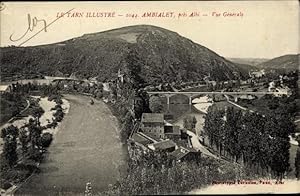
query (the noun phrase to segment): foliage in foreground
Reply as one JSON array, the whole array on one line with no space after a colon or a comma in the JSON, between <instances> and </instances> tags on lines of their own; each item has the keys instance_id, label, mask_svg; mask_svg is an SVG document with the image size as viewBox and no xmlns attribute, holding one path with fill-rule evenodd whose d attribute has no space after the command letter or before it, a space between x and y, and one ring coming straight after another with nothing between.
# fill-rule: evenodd
<instances>
[{"instance_id":1,"label":"foliage in foreground","mask_svg":"<svg viewBox=\"0 0 300 196\"><path fill-rule=\"evenodd\" d=\"M253 176L242 167L238 165L210 158L202 158L199 161L183 162L168 164L167 159L160 155L145 155L139 163L129 162L129 168L128 175L120 180L115 186L110 188L111 189L104 194L111 195L141 195L174 194L186 193L194 189L204 187L209 185L216 181L233 181L243 179L243 180L257 178L257 176Z\"/></svg>"}]
</instances>

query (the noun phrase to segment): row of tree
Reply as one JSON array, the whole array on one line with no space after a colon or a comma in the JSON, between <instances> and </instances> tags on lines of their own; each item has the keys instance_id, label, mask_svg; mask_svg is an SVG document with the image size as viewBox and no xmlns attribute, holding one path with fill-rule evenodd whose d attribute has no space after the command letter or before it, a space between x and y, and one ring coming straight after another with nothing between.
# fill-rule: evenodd
<instances>
[{"instance_id":1,"label":"row of tree","mask_svg":"<svg viewBox=\"0 0 300 196\"><path fill-rule=\"evenodd\" d=\"M240 110L230 107L227 109L221 109L213 107L210 107L205 118L204 128L205 134L209 141L209 145L217 149L221 155L223 155L235 161L241 160L244 164L254 169L259 173L270 172L277 177L282 178L285 172L289 170L289 149L290 145L289 140L289 135L293 133L295 128L292 118L286 114L271 114L264 116L256 113L248 112L244 113Z\"/></svg>"},{"instance_id":2,"label":"row of tree","mask_svg":"<svg viewBox=\"0 0 300 196\"><path fill-rule=\"evenodd\" d=\"M19 154L22 154L23 159L26 157L36 161L40 161L42 151L49 146L52 140L52 134L48 133L42 133L43 128L38 125L37 121L30 119L29 123L20 129L13 125L11 125L1 130L1 138L3 138L4 143L3 148L3 152L4 160L8 163L4 165L11 167L12 168L17 162ZM17 139L19 139L20 143L20 153L18 148Z\"/></svg>"},{"instance_id":3,"label":"row of tree","mask_svg":"<svg viewBox=\"0 0 300 196\"><path fill-rule=\"evenodd\" d=\"M252 179L255 177L248 171L247 171L241 166L240 166L219 160L202 157L199 161L171 162L166 153L150 152L145 154L141 152L141 156L138 161L134 160L129 160L128 174L106 192L107 195L149 195L172 194L185 194L191 190L204 187L213 183L213 181L232 181Z\"/></svg>"},{"instance_id":4,"label":"row of tree","mask_svg":"<svg viewBox=\"0 0 300 196\"><path fill-rule=\"evenodd\" d=\"M11 125L1 130L1 137L4 141L3 154L8 166L12 167L15 165L18 158L18 154L20 154L18 151L17 139L19 139L21 148L20 149L23 157L28 157L36 161L40 161L42 152L46 148L51 144L52 140L52 134L48 133L42 133L43 129L51 128L57 126L57 122L59 122L63 119L64 115L61 105L62 103L61 96L53 95L49 97L50 100L54 100L56 102L56 106L51 110L56 110L54 114L54 121L46 126L41 126L39 119L45 111L39 106L37 101L31 100L31 107L29 113L35 118L30 118L28 123L23 126L19 128L13 125Z\"/></svg>"}]
</instances>

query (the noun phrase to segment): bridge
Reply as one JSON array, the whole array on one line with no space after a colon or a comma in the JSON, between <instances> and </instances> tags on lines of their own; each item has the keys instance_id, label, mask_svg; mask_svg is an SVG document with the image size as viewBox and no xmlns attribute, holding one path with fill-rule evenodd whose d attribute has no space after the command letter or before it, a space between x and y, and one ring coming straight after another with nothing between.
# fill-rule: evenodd
<instances>
[{"instance_id":1,"label":"bridge","mask_svg":"<svg viewBox=\"0 0 300 196\"><path fill-rule=\"evenodd\" d=\"M288 95L288 93L286 92L249 92L245 91L235 92L227 92L223 91L219 92L213 91L215 92L178 92L160 91L156 92L150 91L151 92L146 92L150 95L164 95L167 99L167 103L169 106L170 102L170 97L174 96L175 95L184 95L188 97L189 98L189 102L190 106L192 103L192 99L197 96L202 95L268 95L266 94L273 95Z\"/></svg>"}]
</instances>

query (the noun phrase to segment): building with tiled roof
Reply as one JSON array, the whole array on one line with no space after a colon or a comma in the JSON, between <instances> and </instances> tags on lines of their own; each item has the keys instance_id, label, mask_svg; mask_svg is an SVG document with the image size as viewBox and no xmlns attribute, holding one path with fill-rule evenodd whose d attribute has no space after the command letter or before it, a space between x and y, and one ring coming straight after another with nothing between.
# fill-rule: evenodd
<instances>
[{"instance_id":1,"label":"building with tiled roof","mask_svg":"<svg viewBox=\"0 0 300 196\"><path fill-rule=\"evenodd\" d=\"M141 130L145 133L149 133L159 138L163 138L165 137L164 132L164 118L163 114L159 113L143 113L141 119Z\"/></svg>"}]
</instances>

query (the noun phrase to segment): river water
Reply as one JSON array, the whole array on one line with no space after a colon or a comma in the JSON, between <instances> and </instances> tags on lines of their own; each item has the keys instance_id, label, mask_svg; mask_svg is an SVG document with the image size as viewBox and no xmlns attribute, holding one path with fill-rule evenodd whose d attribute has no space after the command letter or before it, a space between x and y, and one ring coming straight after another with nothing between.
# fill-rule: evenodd
<instances>
[{"instance_id":1,"label":"river water","mask_svg":"<svg viewBox=\"0 0 300 196\"><path fill-rule=\"evenodd\" d=\"M18 195L83 195L85 190L86 182L92 182L92 189L94 193L100 192L106 190L110 184L114 184L126 170L127 148L121 144L119 133L119 127L118 122L109 109L102 101L95 101L94 105L89 104L89 98L85 96L75 95L65 95L65 97L70 103L69 113L67 114L62 122L53 142L49 148L44 161L41 165L41 169L40 173L34 175L15 193Z\"/></svg>"},{"instance_id":2,"label":"river water","mask_svg":"<svg viewBox=\"0 0 300 196\"><path fill-rule=\"evenodd\" d=\"M190 116L193 117L193 115L196 119L197 120L196 127L196 129L198 136L203 128L204 118L205 114L197 109L194 105L184 104L171 104L168 106L167 104L163 104L164 108L163 110L165 114L169 114L173 116L173 120L168 120L175 125L177 125L183 128L183 122L185 118Z\"/></svg>"}]
</instances>

